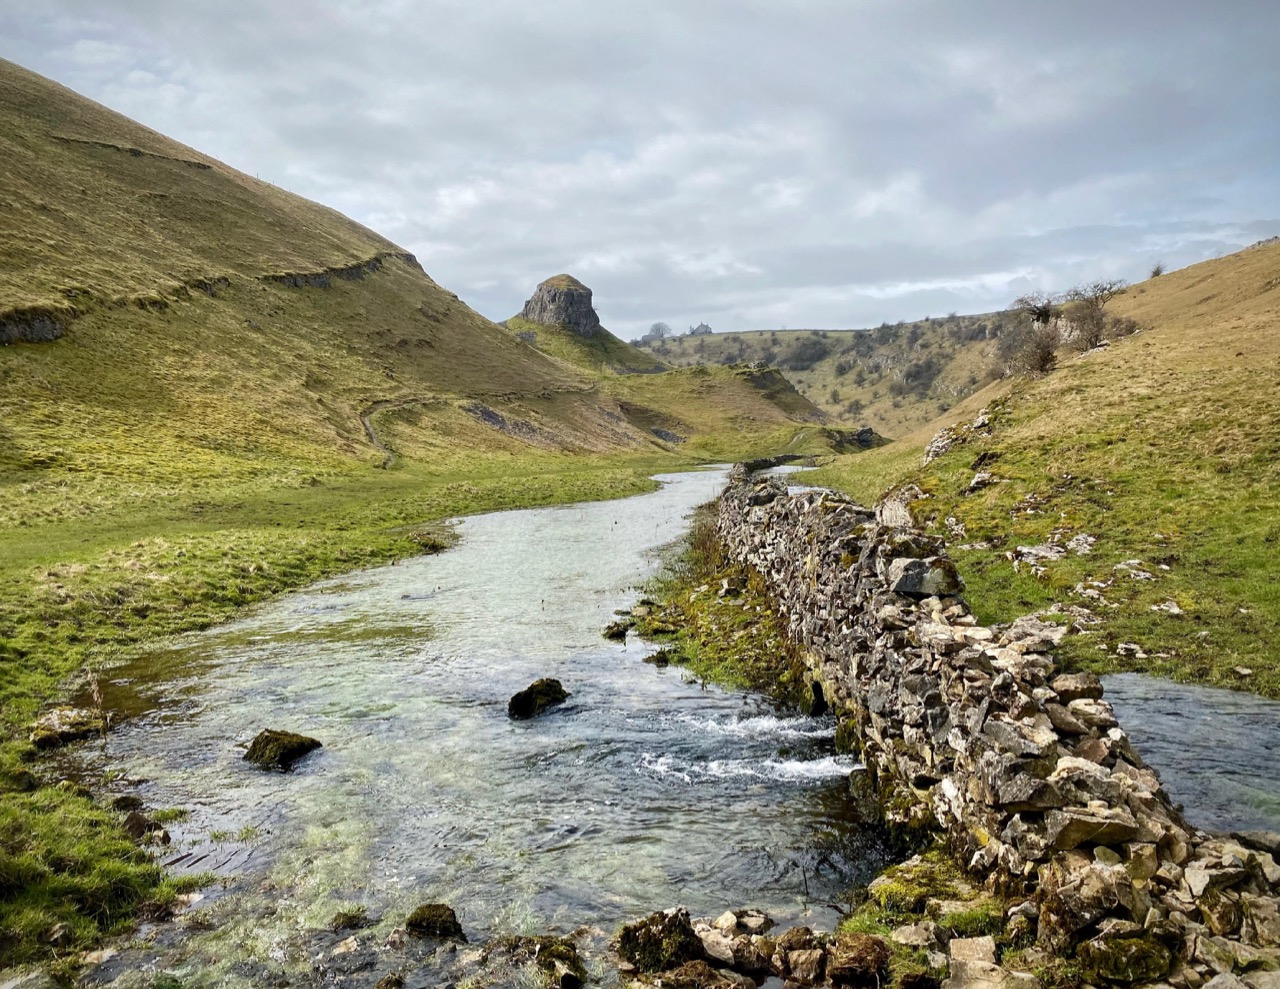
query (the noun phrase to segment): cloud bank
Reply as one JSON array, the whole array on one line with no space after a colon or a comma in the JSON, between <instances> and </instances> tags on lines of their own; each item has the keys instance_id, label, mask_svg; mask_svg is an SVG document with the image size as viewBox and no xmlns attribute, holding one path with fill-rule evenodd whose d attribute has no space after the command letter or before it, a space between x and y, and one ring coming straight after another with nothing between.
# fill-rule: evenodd
<instances>
[{"instance_id":1,"label":"cloud bank","mask_svg":"<svg viewBox=\"0 0 1280 989\"><path fill-rule=\"evenodd\" d=\"M678 327L705 320L718 330L776 327L856 327L939 314L1000 309L1029 288L1059 289L1095 277L1141 278L1157 260L1175 268L1280 233L1280 70L1272 52L1280 30L1280 7L1269 0L1207 6L1184 0L1031 4L1009 0L949 4L940 0L775 0L471 2L222 2L197 6L152 0L0 2L0 53L243 170L337 208L415 252L432 276L495 320L516 313L538 280L566 270L592 286L604 325L630 339L659 319Z\"/></svg>"}]
</instances>

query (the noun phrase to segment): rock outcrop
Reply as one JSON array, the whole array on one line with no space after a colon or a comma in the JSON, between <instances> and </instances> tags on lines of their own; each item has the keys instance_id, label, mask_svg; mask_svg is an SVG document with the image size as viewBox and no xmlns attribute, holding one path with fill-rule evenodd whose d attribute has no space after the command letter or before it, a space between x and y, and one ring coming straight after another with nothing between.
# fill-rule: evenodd
<instances>
[{"instance_id":1,"label":"rock outcrop","mask_svg":"<svg viewBox=\"0 0 1280 989\"><path fill-rule=\"evenodd\" d=\"M962 586L939 538L894 524L830 491L789 494L779 479L756 480L739 468L719 504L718 532L730 555L759 571L804 655L816 687L842 717L839 738L859 749L889 817L943 833L957 859L975 876L1023 910L1044 955L1075 955L1093 983L1166 982L1178 989L1195 989L1216 974L1280 968L1279 835L1210 836L1188 825L1120 728L1096 676L1057 674L1052 654L1065 629L1026 618L1006 627L981 627L959 595Z\"/></svg>"},{"instance_id":2,"label":"rock outcrop","mask_svg":"<svg viewBox=\"0 0 1280 989\"><path fill-rule=\"evenodd\" d=\"M592 291L575 278L565 273L548 279L538 285L533 295L526 303L521 314L524 320L550 326L565 326L577 335L588 338L594 336L601 328L600 320L592 305Z\"/></svg>"}]
</instances>

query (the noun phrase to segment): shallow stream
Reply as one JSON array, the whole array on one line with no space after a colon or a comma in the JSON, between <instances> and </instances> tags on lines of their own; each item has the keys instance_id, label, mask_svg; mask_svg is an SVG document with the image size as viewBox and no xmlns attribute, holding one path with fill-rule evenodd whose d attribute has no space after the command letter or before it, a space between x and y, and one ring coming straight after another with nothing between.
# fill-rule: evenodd
<instances>
[{"instance_id":1,"label":"shallow stream","mask_svg":"<svg viewBox=\"0 0 1280 989\"><path fill-rule=\"evenodd\" d=\"M123 771L116 788L136 793L152 808L187 807L190 818L168 826L174 840L166 859L178 870L213 870L229 882L206 899L219 932L182 947L189 961L227 953L284 961L306 950L296 931L323 927L341 906L363 904L372 917L400 918L419 902L448 902L472 938L507 932L563 932L588 923L609 930L625 919L679 903L704 916L747 905L764 909L781 922L831 926L852 883L869 880L888 860L878 832L861 824L847 784L854 763L833 753L831 722L779 715L761 698L693 683L677 668L658 669L642 662L652 646L606 642L600 632L657 566L660 550L687 530L689 511L719 492L726 474L721 470L664 476L661 490L624 500L478 516L458 522L460 543L445 553L349 575L279 599L231 625L190 637L111 672L105 704L133 715L100 749L83 750L93 772ZM241 760L246 744L266 726L301 731L325 744L289 774L261 772ZM507 698L543 675L559 678L573 695L566 705L530 723L507 719Z\"/></svg>"}]
</instances>

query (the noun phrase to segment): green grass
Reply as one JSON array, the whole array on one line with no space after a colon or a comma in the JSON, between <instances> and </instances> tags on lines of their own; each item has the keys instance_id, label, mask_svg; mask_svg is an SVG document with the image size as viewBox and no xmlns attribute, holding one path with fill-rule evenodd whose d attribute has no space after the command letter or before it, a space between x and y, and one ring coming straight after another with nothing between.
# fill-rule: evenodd
<instances>
[{"instance_id":1,"label":"green grass","mask_svg":"<svg viewBox=\"0 0 1280 989\"><path fill-rule=\"evenodd\" d=\"M582 337L566 327L547 326L527 320L520 316L513 316L504 323L513 334L534 335L530 345L543 352L577 367L592 372L607 370L618 372L649 372L667 368L664 363L643 350L624 342L602 327L592 337Z\"/></svg>"},{"instance_id":2,"label":"green grass","mask_svg":"<svg viewBox=\"0 0 1280 989\"><path fill-rule=\"evenodd\" d=\"M804 701L803 661L787 637L785 625L774 609L759 574L726 559L715 531L714 504L697 510L689 535L668 560L662 571L646 586L646 593L659 604L653 614L637 621L637 632L667 648L669 657L701 680L756 691L795 707ZM730 583L730 591L721 595L724 580Z\"/></svg>"},{"instance_id":3,"label":"green grass","mask_svg":"<svg viewBox=\"0 0 1280 989\"><path fill-rule=\"evenodd\" d=\"M1280 338L1280 245L1269 243L1133 287L1111 304L1116 314L1135 318L1148 329L1105 350L1065 362L1046 378L993 388L969 400L961 410L967 421L983 402L997 408L991 435L975 435L922 470L918 459L932 429L922 430L909 441L834 462L815 477L870 503L890 485L913 479L929 496L913 505L917 520L948 538L967 583L967 597L982 621L1001 621L1054 606L1066 619L1072 607L1085 607L1100 620L1066 639L1058 654L1069 667L1105 672L1136 670L1176 679L1245 689L1280 698L1280 660L1271 644L1280 640L1280 588L1272 578L1280 542ZM1037 575L1007 558L1019 546L1066 542L1082 534L1097 539L1088 555L1069 552ZM999 481L973 493L968 487L978 469L993 473ZM1105 603L1079 593L1098 590ZM1133 579L1135 569L1151 579Z\"/></svg>"}]
</instances>

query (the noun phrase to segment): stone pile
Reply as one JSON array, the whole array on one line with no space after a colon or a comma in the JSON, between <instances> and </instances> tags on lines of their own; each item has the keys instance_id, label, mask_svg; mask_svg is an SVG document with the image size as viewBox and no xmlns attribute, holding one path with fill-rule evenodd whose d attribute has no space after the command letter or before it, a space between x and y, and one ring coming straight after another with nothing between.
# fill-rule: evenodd
<instances>
[{"instance_id":1,"label":"stone pile","mask_svg":"<svg viewBox=\"0 0 1280 989\"><path fill-rule=\"evenodd\" d=\"M940 539L902 524L902 512L877 514L827 490L790 495L778 479L759 480L739 468L719 503L718 531L730 554L762 574L795 641L804 648L814 693L841 715L841 736L859 749L890 819L937 829L966 868L1011 903L1045 957L1074 954L1094 982L1166 982L1178 989L1196 989L1217 975L1219 989L1241 977L1260 989L1280 989L1280 836L1264 832L1218 837L1199 832L1184 820L1118 723L1096 676L1058 674L1052 653L1066 629L1027 618L1002 628L980 626L961 597L963 584Z\"/></svg>"}]
</instances>

